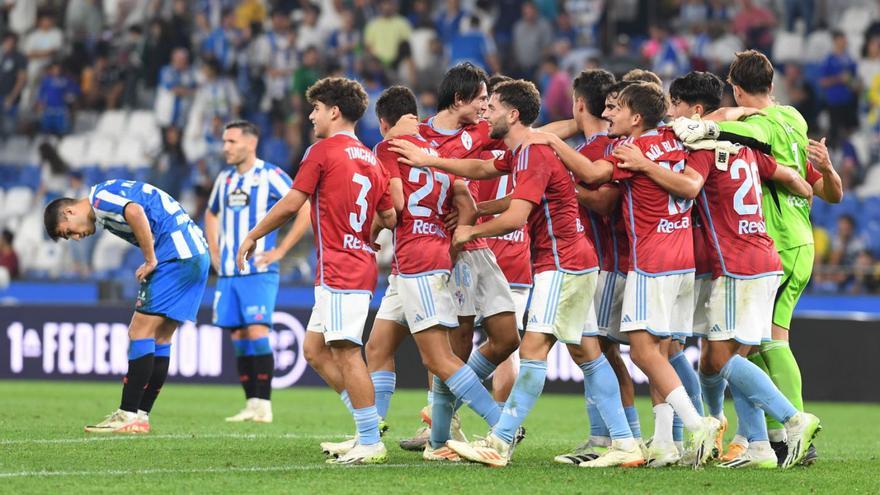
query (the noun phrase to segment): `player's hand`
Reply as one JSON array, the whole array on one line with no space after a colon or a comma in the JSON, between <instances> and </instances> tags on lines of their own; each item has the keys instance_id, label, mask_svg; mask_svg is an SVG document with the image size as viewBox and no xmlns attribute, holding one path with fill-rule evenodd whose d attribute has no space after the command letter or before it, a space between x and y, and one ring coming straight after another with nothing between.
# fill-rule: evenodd
<instances>
[{"instance_id":1,"label":"player's hand","mask_svg":"<svg viewBox=\"0 0 880 495\"><path fill-rule=\"evenodd\" d=\"M286 253L277 248L257 254L255 258L255 263L257 268L262 268L282 259Z\"/></svg>"},{"instance_id":2,"label":"player's hand","mask_svg":"<svg viewBox=\"0 0 880 495\"><path fill-rule=\"evenodd\" d=\"M673 121L672 126L674 132L684 143L691 143L703 139L717 139L720 133L720 129L717 123L700 119L694 119L683 117L679 117Z\"/></svg>"},{"instance_id":3,"label":"player's hand","mask_svg":"<svg viewBox=\"0 0 880 495\"><path fill-rule=\"evenodd\" d=\"M739 120L744 120L752 116L757 115L761 115L766 116L766 113L760 109L751 107L741 107L742 114Z\"/></svg>"},{"instance_id":4,"label":"player's hand","mask_svg":"<svg viewBox=\"0 0 880 495\"><path fill-rule=\"evenodd\" d=\"M545 132L541 131L533 131L527 134L521 146L534 145L551 145L551 144L556 136L550 133Z\"/></svg>"},{"instance_id":5,"label":"player's hand","mask_svg":"<svg viewBox=\"0 0 880 495\"><path fill-rule=\"evenodd\" d=\"M647 160L640 148L631 143L626 143L618 146L612 151L612 155L623 161L617 166L620 168L626 170L630 170L634 172L640 172L644 170L648 164Z\"/></svg>"},{"instance_id":6,"label":"player's hand","mask_svg":"<svg viewBox=\"0 0 880 495\"><path fill-rule=\"evenodd\" d=\"M400 139L394 139L390 141L390 151L395 152L401 155L397 160L408 165L419 167L429 166L430 156L419 147L409 141Z\"/></svg>"},{"instance_id":7,"label":"player's hand","mask_svg":"<svg viewBox=\"0 0 880 495\"><path fill-rule=\"evenodd\" d=\"M826 139L823 137L819 142L809 138L807 150L808 154L808 158L819 172L825 172L832 169L832 164L829 156L827 147L825 143Z\"/></svg>"},{"instance_id":8,"label":"player's hand","mask_svg":"<svg viewBox=\"0 0 880 495\"><path fill-rule=\"evenodd\" d=\"M418 124L419 124L417 116L411 114L407 114L401 117L400 117L396 124L386 133L386 139L390 138L394 138L407 135L414 135L418 134Z\"/></svg>"},{"instance_id":9,"label":"player's hand","mask_svg":"<svg viewBox=\"0 0 880 495\"><path fill-rule=\"evenodd\" d=\"M459 225L456 229L453 236L453 246L457 248L462 246L466 243L474 239L473 232L474 226L464 225Z\"/></svg>"},{"instance_id":10,"label":"player's hand","mask_svg":"<svg viewBox=\"0 0 880 495\"><path fill-rule=\"evenodd\" d=\"M446 214L443 218L444 225L448 231L453 231L456 227L458 225L459 213L457 209L453 208L451 211Z\"/></svg>"},{"instance_id":11,"label":"player's hand","mask_svg":"<svg viewBox=\"0 0 880 495\"><path fill-rule=\"evenodd\" d=\"M256 242L248 236L241 243L236 256L236 263L240 270L244 270L248 259L249 259L253 256L256 246Z\"/></svg>"},{"instance_id":12,"label":"player's hand","mask_svg":"<svg viewBox=\"0 0 880 495\"><path fill-rule=\"evenodd\" d=\"M158 263L155 259L150 260L146 260L143 264L139 266L135 273L136 277L139 282L144 282L156 268Z\"/></svg>"}]
</instances>

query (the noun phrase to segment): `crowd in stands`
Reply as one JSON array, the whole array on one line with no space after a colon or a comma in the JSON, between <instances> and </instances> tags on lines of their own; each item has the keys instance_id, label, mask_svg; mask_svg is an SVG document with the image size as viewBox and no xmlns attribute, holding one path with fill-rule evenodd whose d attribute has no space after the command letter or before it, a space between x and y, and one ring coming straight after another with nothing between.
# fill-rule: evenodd
<instances>
[{"instance_id":1,"label":"crowd in stands","mask_svg":"<svg viewBox=\"0 0 880 495\"><path fill-rule=\"evenodd\" d=\"M91 182L120 175L150 181L180 200L195 219L200 218L214 177L224 165L221 138L223 123L236 117L252 120L262 129L259 156L295 174L300 157L313 140L304 93L311 84L329 74L360 79L372 101L390 84L404 84L417 93L422 118L435 112L437 83L449 66L468 60L488 70L536 81L543 95L541 123L571 117L570 81L582 68L603 67L619 74L636 67L652 69L667 83L691 70L709 70L724 77L736 51L754 47L770 55L777 69L774 95L778 102L795 106L806 117L813 137L827 137L833 160L843 180L847 198L838 206L815 203L816 273L810 290L831 293L880 292L880 138L880 1L865 0L312 0L0 0L0 181L0 225L9 229L0 242L0 262L13 276L52 277L114 276L114 269L128 269L125 251L101 252L103 238L78 248L42 245L43 237L27 220L42 202L63 195L83 196ZM372 105L358 126L359 137L370 147L382 139ZM11 245L22 259L9 262Z\"/></svg>"}]
</instances>

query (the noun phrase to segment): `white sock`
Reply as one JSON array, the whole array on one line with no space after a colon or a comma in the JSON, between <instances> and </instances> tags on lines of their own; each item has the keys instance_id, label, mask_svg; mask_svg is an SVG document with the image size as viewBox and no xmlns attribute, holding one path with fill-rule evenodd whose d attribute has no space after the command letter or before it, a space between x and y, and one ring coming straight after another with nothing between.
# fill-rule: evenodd
<instances>
[{"instance_id":1,"label":"white sock","mask_svg":"<svg viewBox=\"0 0 880 495\"><path fill-rule=\"evenodd\" d=\"M673 436L672 436L674 412L670 404L666 403L654 405L653 409L655 418L655 424L653 440L652 444L669 445L673 445Z\"/></svg>"},{"instance_id":2,"label":"white sock","mask_svg":"<svg viewBox=\"0 0 880 495\"><path fill-rule=\"evenodd\" d=\"M749 447L749 442L744 436L737 434L736 434L733 439L732 438L731 444L736 444L741 445L745 447Z\"/></svg>"},{"instance_id":3,"label":"white sock","mask_svg":"<svg viewBox=\"0 0 880 495\"><path fill-rule=\"evenodd\" d=\"M612 445L617 448L621 450L627 451L631 451L637 448L638 444L636 443L635 439L631 438L623 438L621 439L617 439L612 441Z\"/></svg>"},{"instance_id":4,"label":"white sock","mask_svg":"<svg viewBox=\"0 0 880 495\"><path fill-rule=\"evenodd\" d=\"M787 437L785 429L772 429L768 431L768 437L771 442L785 442Z\"/></svg>"},{"instance_id":5,"label":"white sock","mask_svg":"<svg viewBox=\"0 0 880 495\"><path fill-rule=\"evenodd\" d=\"M685 427L692 431L700 429L703 425L702 418L696 410L691 400L683 386L679 386L671 392L665 399L672 407L682 420Z\"/></svg>"},{"instance_id":6,"label":"white sock","mask_svg":"<svg viewBox=\"0 0 880 495\"><path fill-rule=\"evenodd\" d=\"M149 413L143 410L138 410L137 413L138 416L143 416L144 418L148 420L149 418Z\"/></svg>"}]
</instances>

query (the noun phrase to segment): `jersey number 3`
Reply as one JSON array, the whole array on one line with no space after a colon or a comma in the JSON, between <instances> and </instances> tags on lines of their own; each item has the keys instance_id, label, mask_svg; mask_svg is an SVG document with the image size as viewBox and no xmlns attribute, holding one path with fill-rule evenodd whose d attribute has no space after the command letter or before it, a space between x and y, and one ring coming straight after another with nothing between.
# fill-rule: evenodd
<instances>
[{"instance_id":1,"label":"jersey number 3","mask_svg":"<svg viewBox=\"0 0 880 495\"><path fill-rule=\"evenodd\" d=\"M367 217L368 206L367 199L367 195L372 187L370 179L362 174L355 173L352 178L352 182L360 186L360 190L355 201L357 208L357 212L350 212L349 217L350 225L355 232L361 232Z\"/></svg>"}]
</instances>

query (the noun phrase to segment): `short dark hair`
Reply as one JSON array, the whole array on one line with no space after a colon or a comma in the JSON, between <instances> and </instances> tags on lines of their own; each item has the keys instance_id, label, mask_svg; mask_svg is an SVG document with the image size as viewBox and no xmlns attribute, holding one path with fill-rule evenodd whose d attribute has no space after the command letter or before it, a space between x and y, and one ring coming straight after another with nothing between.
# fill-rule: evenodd
<instances>
[{"instance_id":1,"label":"short dark hair","mask_svg":"<svg viewBox=\"0 0 880 495\"><path fill-rule=\"evenodd\" d=\"M465 62L454 66L448 70L440 84L438 91L438 110L444 110L453 106L457 98L468 102L479 96L482 84L488 85L488 76L484 70L469 62Z\"/></svg>"},{"instance_id":2,"label":"short dark hair","mask_svg":"<svg viewBox=\"0 0 880 495\"><path fill-rule=\"evenodd\" d=\"M329 107L334 106L338 107L343 117L350 122L357 122L363 115L368 105L368 97L362 85L355 80L339 77L326 77L318 81L307 89L306 97L309 103L314 105L318 101Z\"/></svg>"},{"instance_id":3,"label":"short dark hair","mask_svg":"<svg viewBox=\"0 0 880 495\"><path fill-rule=\"evenodd\" d=\"M376 102L375 109L377 117L384 120L389 126L394 126L403 115L410 114L417 115L418 112L416 98L412 90L404 86L396 85L388 88L380 95Z\"/></svg>"},{"instance_id":4,"label":"short dark hair","mask_svg":"<svg viewBox=\"0 0 880 495\"><path fill-rule=\"evenodd\" d=\"M499 74L496 74L489 77L487 84L487 91L490 95L493 92L495 87L500 83L513 80L511 77Z\"/></svg>"},{"instance_id":5,"label":"short dark hair","mask_svg":"<svg viewBox=\"0 0 880 495\"><path fill-rule=\"evenodd\" d=\"M497 85L494 90L493 94L497 96L499 101L519 111L519 121L524 125L529 126L536 120L540 112L540 94L533 82L520 79L503 82Z\"/></svg>"},{"instance_id":6,"label":"short dark hair","mask_svg":"<svg viewBox=\"0 0 880 495\"><path fill-rule=\"evenodd\" d=\"M644 82L653 83L662 86L662 80L657 74L649 70L635 68L628 71L621 79L622 81L639 82Z\"/></svg>"},{"instance_id":7,"label":"short dark hair","mask_svg":"<svg viewBox=\"0 0 880 495\"><path fill-rule=\"evenodd\" d=\"M596 117L601 117L605 106L605 99L609 90L615 82L615 78L613 74L606 70L602 69L589 69L581 72L573 81L573 91L576 98L582 98L587 104L587 108L590 114Z\"/></svg>"},{"instance_id":8,"label":"short dark hair","mask_svg":"<svg viewBox=\"0 0 880 495\"><path fill-rule=\"evenodd\" d=\"M723 93L723 83L719 77L712 73L699 71L692 71L684 76L675 79L671 84L669 91L670 98L674 101L679 100L691 105L702 104L706 113L710 113L716 110L720 107L721 100Z\"/></svg>"},{"instance_id":9,"label":"short dark hair","mask_svg":"<svg viewBox=\"0 0 880 495\"><path fill-rule=\"evenodd\" d=\"M8 229L4 228L2 232L2 237L3 239L7 244L12 245L14 240L14 235L12 231Z\"/></svg>"},{"instance_id":10,"label":"short dark hair","mask_svg":"<svg viewBox=\"0 0 880 495\"><path fill-rule=\"evenodd\" d=\"M619 80L611 85L607 90L605 94L606 98L611 95L619 95L624 89L631 85L635 84L637 83L633 81L629 81Z\"/></svg>"},{"instance_id":11,"label":"short dark hair","mask_svg":"<svg viewBox=\"0 0 880 495\"><path fill-rule=\"evenodd\" d=\"M632 113L641 115L645 129L655 128L663 119L666 115L669 107L668 101L661 87L653 83L639 82L626 87L620 94L618 98L618 105L628 107Z\"/></svg>"},{"instance_id":12,"label":"short dark hair","mask_svg":"<svg viewBox=\"0 0 880 495\"><path fill-rule=\"evenodd\" d=\"M224 130L233 129L238 129L244 134L249 134L259 138L260 131L257 125L249 121L245 120L233 120L225 124Z\"/></svg>"},{"instance_id":13,"label":"short dark hair","mask_svg":"<svg viewBox=\"0 0 880 495\"><path fill-rule=\"evenodd\" d=\"M60 236L58 232L58 225L62 219L63 213L63 209L73 204L75 204L76 200L72 198L57 198L49 203L44 210L44 224L47 234L52 241L57 241Z\"/></svg>"},{"instance_id":14,"label":"short dark hair","mask_svg":"<svg viewBox=\"0 0 880 495\"><path fill-rule=\"evenodd\" d=\"M768 94L771 88L774 72L773 66L769 59L762 53L755 50L749 50L736 53L736 57L730 67L728 75L728 82L732 85L738 86L747 93L752 94Z\"/></svg>"}]
</instances>

